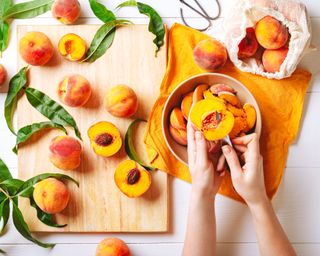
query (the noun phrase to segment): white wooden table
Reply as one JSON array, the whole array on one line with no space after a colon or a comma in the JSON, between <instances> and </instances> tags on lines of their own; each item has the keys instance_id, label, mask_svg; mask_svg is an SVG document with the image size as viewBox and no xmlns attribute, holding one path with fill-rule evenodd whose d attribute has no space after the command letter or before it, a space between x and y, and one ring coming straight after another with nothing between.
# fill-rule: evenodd
<instances>
[{"instance_id":1,"label":"white wooden table","mask_svg":"<svg viewBox=\"0 0 320 256\"><path fill-rule=\"evenodd\" d=\"M305 57L301 65L309 70L314 74L312 83L307 94L301 129L295 144L291 146L286 169L281 186L273 202L274 206L282 224L299 255L308 256L320 255L320 153L317 147L320 143L320 52L316 51ZM124 240L128 243L133 255L149 256L180 255L184 239L190 185L177 179L170 179L171 200L171 232L163 234L58 234L36 235L44 241L58 244L51 250L43 249L22 238L15 230L11 222L6 234L0 238L0 248L6 250L9 255L38 255L76 255L80 256L94 255L97 244L104 238L110 236L115 236ZM248 210L245 206L224 197L217 196L217 208L218 251L221 256L236 255L259 255L255 234ZM17 57L16 40L16 24L59 24L52 18L50 12L40 17L33 19L13 22L9 49L5 52L0 62L6 66L10 77L16 73L16 61ZM16 175L17 171L17 159L11 150L15 139L7 128L2 114L1 114L0 131L0 156ZM180 5L178 0L163 0L159 1L143 0L153 6L161 15L169 26L176 22L181 22L179 9ZM304 0L310 14L313 33L312 43L320 50L320 0ZM81 0L82 11L82 17L79 22L84 23L99 24L100 22L93 15L86 0ZM139 14L135 9L126 8L118 12L118 16L129 18L136 23L148 23L147 19ZM197 25L202 23L202 19L190 11L185 12L191 25ZM115 8L121 1L117 0L101 1L110 8ZM222 0L222 17L230 5L230 0ZM0 114L3 113L3 106L6 95L0 93ZM199 0L207 6L213 5L214 0Z\"/></svg>"}]
</instances>

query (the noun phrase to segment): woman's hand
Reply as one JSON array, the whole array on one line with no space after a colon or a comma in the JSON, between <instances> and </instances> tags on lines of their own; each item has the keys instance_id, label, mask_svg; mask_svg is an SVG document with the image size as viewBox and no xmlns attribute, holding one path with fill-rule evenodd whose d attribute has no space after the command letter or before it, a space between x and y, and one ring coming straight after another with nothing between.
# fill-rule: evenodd
<instances>
[{"instance_id":1,"label":"woman's hand","mask_svg":"<svg viewBox=\"0 0 320 256\"><path fill-rule=\"evenodd\" d=\"M248 205L259 203L267 199L265 186L264 181L263 164L263 160L260 154L259 145L259 140L256 134L255 133L237 138L232 140L235 149L241 153L241 159L246 163L241 167L237 154L233 148L227 145L222 147L223 153L225 157L230 168L232 181L234 187L241 197L245 200Z\"/></svg>"},{"instance_id":2,"label":"woman's hand","mask_svg":"<svg viewBox=\"0 0 320 256\"><path fill-rule=\"evenodd\" d=\"M224 172L217 172L213 163L209 156L207 142L200 131L195 131L190 121L189 121L187 125L188 147L188 163L192 178L192 190L203 195L216 195L219 189Z\"/></svg>"}]
</instances>

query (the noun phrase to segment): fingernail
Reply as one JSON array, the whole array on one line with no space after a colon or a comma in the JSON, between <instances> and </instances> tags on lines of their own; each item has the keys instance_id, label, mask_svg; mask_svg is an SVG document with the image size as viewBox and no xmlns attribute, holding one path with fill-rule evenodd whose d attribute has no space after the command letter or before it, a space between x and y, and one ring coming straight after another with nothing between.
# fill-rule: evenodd
<instances>
[{"instance_id":1,"label":"fingernail","mask_svg":"<svg viewBox=\"0 0 320 256\"><path fill-rule=\"evenodd\" d=\"M223 146L222 149L223 153L228 154L232 151L231 150L229 146Z\"/></svg>"},{"instance_id":2,"label":"fingernail","mask_svg":"<svg viewBox=\"0 0 320 256\"><path fill-rule=\"evenodd\" d=\"M197 140L200 140L202 137L201 132L198 131L197 130L195 135Z\"/></svg>"}]
</instances>

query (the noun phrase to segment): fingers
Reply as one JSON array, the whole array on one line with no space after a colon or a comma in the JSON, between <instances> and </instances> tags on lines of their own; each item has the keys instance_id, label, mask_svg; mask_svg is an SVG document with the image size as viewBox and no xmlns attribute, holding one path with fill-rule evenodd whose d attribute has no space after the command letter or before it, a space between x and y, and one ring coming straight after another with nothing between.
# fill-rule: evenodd
<instances>
[{"instance_id":1,"label":"fingers","mask_svg":"<svg viewBox=\"0 0 320 256\"><path fill-rule=\"evenodd\" d=\"M257 134L255 133L251 133L253 134L245 135L247 136L238 137L234 139L232 139L232 141L234 144L243 145L247 145L253 140L257 140Z\"/></svg>"},{"instance_id":2,"label":"fingers","mask_svg":"<svg viewBox=\"0 0 320 256\"><path fill-rule=\"evenodd\" d=\"M225 157L223 153L219 158L218 160L217 167L217 172L222 172L224 170L226 158Z\"/></svg>"},{"instance_id":3,"label":"fingers","mask_svg":"<svg viewBox=\"0 0 320 256\"><path fill-rule=\"evenodd\" d=\"M233 145L236 150L242 153L243 153L247 151L247 147L242 145L237 145L235 144Z\"/></svg>"},{"instance_id":4,"label":"fingers","mask_svg":"<svg viewBox=\"0 0 320 256\"><path fill-rule=\"evenodd\" d=\"M231 174L234 175L241 175L242 173L242 169L240 165L238 157L234 149L228 145L226 145L222 147L222 150L225 157L230 168Z\"/></svg>"},{"instance_id":5,"label":"fingers","mask_svg":"<svg viewBox=\"0 0 320 256\"><path fill-rule=\"evenodd\" d=\"M187 138L188 142L187 146L188 154L188 163L194 163L195 161L196 156L195 139L195 131L190 121L187 124Z\"/></svg>"},{"instance_id":6,"label":"fingers","mask_svg":"<svg viewBox=\"0 0 320 256\"><path fill-rule=\"evenodd\" d=\"M243 147L247 146L248 153L253 157L255 157L260 154L259 144L259 140L257 134L255 133L253 133L242 137L240 137L233 139L233 143L235 144L235 148L239 149L240 152L243 152L240 150L244 148Z\"/></svg>"},{"instance_id":7,"label":"fingers","mask_svg":"<svg viewBox=\"0 0 320 256\"><path fill-rule=\"evenodd\" d=\"M208 160L207 145L206 141L204 138L201 132L197 131L195 132L196 144L196 163L202 164L207 163L209 159Z\"/></svg>"}]
</instances>

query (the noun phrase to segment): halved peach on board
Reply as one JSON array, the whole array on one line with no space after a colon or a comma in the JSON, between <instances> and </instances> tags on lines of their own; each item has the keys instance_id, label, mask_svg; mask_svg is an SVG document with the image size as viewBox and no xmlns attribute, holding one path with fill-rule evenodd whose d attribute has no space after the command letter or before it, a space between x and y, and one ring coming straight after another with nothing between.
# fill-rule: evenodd
<instances>
[{"instance_id":1,"label":"halved peach on board","mask_svg":"<svg viewBox=\"0 0 320 256\"><path fill-rule=\"evenodd\" d=\"M122 193L131 198L138 197L142 195L150 188L151 182L151 177L150 173L137 163L132 160L125 160L118 165L115 172L114 177L115 183Z\"/></svg>"},{"instance_id":2,"label":"halved peach on board","mask_svg":"<svg viewBox=\"0 0 320 256\"><path fill-rule=\"evenodd\" d=\"M199 130L203 133L204 137L208 140L218 140L223 138L230 133L233 127L234 123L234 117L232 113L227 110L225 105L215 100L205 99L198 102L192 107L190 115L191 121L195 126Z\"/></svg>"},{"instance_id":3,"label":"halved peach on board","mask_svg":"<svg viewBox=\"0 0 320 256\"><path fill-rule=\"evenodd\" d=\"M193 102L193 92L190 92L188 93L184 96L183 97L181 104L181 110L185 119L188 119L190 110Z\"/></svg>"},{"instance_id":4,"label":"halved peach on board","mask_svg":"<svg viewBox=\"0 0 320 256\"><path fill-rule=\"evenodd\" d=\"M58 44L58 49L60 54L68 60L71 61L78 61L82 60L85 56L87 48L86 43L81 37L75 34L71 33L64 35L60 40Z\"/></svg>"},{"instance_id":5,"label":"halved peach on board","mask_svg":"<svg viewBox=\"0 0 320 256\"><path fill-rule=\"evenodd\" d=\"M103 121L101 121L91 126L88 130L88 136L90 140L92 148L96 154L105 157L109 157L115 155L120 149L122 145L122 139L119 131L117 127L113 124L109 122Z\"/></svg>"}]
</instances>

